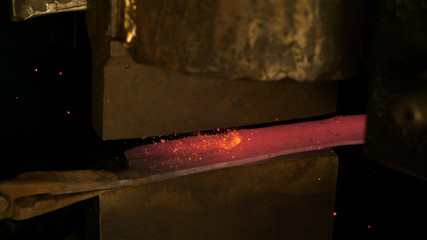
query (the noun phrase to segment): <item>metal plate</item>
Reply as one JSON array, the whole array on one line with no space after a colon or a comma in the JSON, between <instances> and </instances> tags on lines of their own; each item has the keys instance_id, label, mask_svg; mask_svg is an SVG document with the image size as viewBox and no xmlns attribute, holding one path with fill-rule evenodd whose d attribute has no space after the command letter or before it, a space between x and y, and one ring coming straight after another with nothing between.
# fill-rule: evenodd
<instances>
[{"instance_id":1,"label":"metal plate","mask_svg":"<svg viewBox=\"0 0 427 240\"><path fill-rule=\"evenodd\" d=\"M232 81L228 80L187 75L163 69L135 63L130 56L119 56L110 58L104 69L104 89L102 105L97 107L103 109L102 130L98 132L105 139L136 138L146 136L165 135L239 126L316 116L335 112L336 106L336 83L308 83L302 84L289 81L271 82L267 83L243 80Z\"/></svg>"},{"instance_id":2,"label":"metal plate","mask_svg":"<svg viewBox=\"0 0 427 240\"><path fill-rule=\"evenodd\" d=\"M338 160L335 154L299 157L290 157L256 165L251 165L218 170L138 186L119 189L107 192L100 196L100 231L101 239L265 239L332 239L333 212Z\"/></svg>"}]
</instances>

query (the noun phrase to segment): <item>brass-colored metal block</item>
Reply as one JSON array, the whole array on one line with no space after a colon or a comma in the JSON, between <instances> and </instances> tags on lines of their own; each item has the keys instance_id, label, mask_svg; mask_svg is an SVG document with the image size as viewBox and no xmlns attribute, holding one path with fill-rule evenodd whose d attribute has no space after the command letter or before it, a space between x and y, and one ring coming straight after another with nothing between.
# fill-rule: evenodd
<instances>
[{"instance_id":1,"label":"brass-colored metal block","mask_svg":"<svg viewBox=\"0 0 427 240\"><path fill-rule=\"evenodd\" d=\"M93 125L97 133L104 139L118 139L165 135L239 126L310 117L334 113L336 109L336 83L327 82L311 83L297 83L290 80L262 82L243 79L236 80L187 74L183 72L170 70L166 68L145 65L135 62L123 43L113 39L118 33L114 31L114 20L120 19L120 11L113 11L115 6L111 1L90 0L88 4L88 30L92 45L93 76L92 99L93 112L92 119Z\"/></svg>"},{"instance_id":2,"label":"brass-colored metal block","mask_svg":"<svg viewBox=\"0 0 427 240\"><path fill-rule=\"evenodd\" d=\"M101 239L205 239L332 239L333 214L338 161L335 154L315 155L301 157L289 157L270 162L211 171L177 178L109 191L100 195L100 231Z\"/></svg>"},{"instance_id":3,"label":"brass-colored metal block","mask_svg":"<svg viewBox=\"0 0 427 240\"><path fill-rule=\"evenodd\" d=\"M335 112L336 98L336 83L296 83L291 81L269 82L261 82L242 80L227 80L189 75L160 68L147 66L134 62L130 56L111 57L104 68L104 91L101 105L103 113L102 130L99 134L105 139L137 138L144 136L166 135L170 134L239 126L316 116Z\"/></svg>"},{"instance_id":4,"label":"brass-colored metal block","mask_svg":"<svg viewBox=\"0 0 427 240\"><path fill-rule=\"evenodd\" d=\"M137 62L152 65L167 67L174 70L193 74L231 79L246 78L261 81L275 81L287 78L300 82L323 80L340 80L356 76L359 70L363 43L364 1L326 0L298 0L264 1L242 0L236 1L222 0L206 1L188 0L176 1L154 0L142 0L138 1L127 1L127 14L130 20L123 23L127 32L125 41L129 43L132 55Z\"/></svg>"}]
</instances>

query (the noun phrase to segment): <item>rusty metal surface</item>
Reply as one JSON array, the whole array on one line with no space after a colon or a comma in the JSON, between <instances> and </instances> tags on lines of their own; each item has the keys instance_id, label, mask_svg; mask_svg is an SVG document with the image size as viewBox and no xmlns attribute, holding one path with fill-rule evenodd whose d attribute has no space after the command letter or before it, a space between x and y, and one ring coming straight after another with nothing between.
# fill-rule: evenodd
<instances>
[{"instance_id":1,"label":"rusty metal surface","mask_svg":"<svg viewBox=\"0 0 427 240\"><path fill-rule=\"evenodd\" d=\"M23 21L34 17L41 16L49 14L60 13L74 11L83 11L87 9L87 0L10 0L12 8L12 21Z\"/></svg>"},{"instance_id":2,"label":"rusty metal surface","mask_svg":"<svg viewBox=\"0 0 427 240\"><path fill-rule=\"evenodd\" d=\"M364 6L364 1L328 0L320 0L308 1L304 0L258 1L245 0L235 1L224 0L198 1L193 0L175 1L143 0L136 2L135 16L136 34L129 32L130 38L123 41L130 42L130 50L135 60L140 63L167 67L173 70L194 74L233 79L246 78L263 81L271 81L290 78L296 81L335 80L345 79L353 76L359 71L362 45Z\"/></svg>"},{"instance_id":3,"label":"rusty metal surface","mask_svg":"<svg viewBox=\"0 0 427 240\"><path fill-rule=\"evenodd\" d=\"M337 173L337 156L331 154L300 157L291 157L261 164L244 166L218 170L151 183L108 191L100 195L100 231L101 239L265 239L331 239L335 188Z\"/></svg>"}]
</instances>

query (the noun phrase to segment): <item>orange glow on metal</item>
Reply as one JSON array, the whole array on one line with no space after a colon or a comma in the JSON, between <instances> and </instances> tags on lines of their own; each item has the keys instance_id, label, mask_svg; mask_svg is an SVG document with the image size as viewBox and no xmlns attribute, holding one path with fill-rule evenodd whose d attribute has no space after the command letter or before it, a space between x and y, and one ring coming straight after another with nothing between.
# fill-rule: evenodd
<instances>
[{"instance_id":1,"label":"orange glow on metal","mask_svg":"<svg viewBox=\"0 0 427 240\"><path fill-rule=\"evenodd\" d=\"M216 129L219 133L215 134L203 134L199 133L192 136L171 140L164 139L126 151L125 154L130 168L155 170L162 172L166 171L164 167L180 170L211 165L232 166L234 161L240 165L264 160L280 156L319 149L324 149L342 145L363 144L364 138L366 115L361 115L344 117L334 117L329 119L268 127L263 128L232 130L227 131ZM315 178L320 181L319 177Z\"/></svg>"},{"instance_id":2,"label":"orange glow on metal","mask_svg":"<svg viewBox=\"0 0 427 240\"><path fill-rule=\"evenodd\" d=\"M236 132L230 132L230 133L226 135L219 139L218 143L213 143L218 145L221 149L230 150L236 146L241 142L241 139L238 133Z\"/></svg>"},{"instance_id":3,"label":"orange glow on metal","mask_svg":"<svg viewBox=\"0 0 427 240\"><path fill-rule=\"evenodd\" d=\"M183 145L181 140L178 142L172 152L180 152L188 150L197 149L197 151L219 151L230 150L237 146L242 141L240 136L238 132L234 131L229 132L224 134L212 135L207 135L197 134L196 141L191 141L190 145ZM195 157L196 161L201 159L201 157ZM160 143L164 143L167 141L162 139Z\"/></svg>"},{"instance_id":4,"label":"orange glow on metal","mask_svg":"<svg viewBox=\"0 0 427 240\"><path fill-rule=\"evenodd\" d=\"M150 168L158 168L162 166L167 166L171 168L179 169L186 168L190 165L197 163L203 165L208 164L212 164L213 160L209 157L211 154L222 155L226 155L233 151L238 145L242 144L243 138L236 130L228 130L228 132L219 134L204 134L198 133L194 136L184 138L171 141L164 139L160 139L159 142L155 142L151 145L146 146L143 151L144 155L144 163L149 164L150 162ZM153 152L153 148L160 149L162 153L167 155L167 157L158 158L158 154Z\"/></svg>"}]
</instances>

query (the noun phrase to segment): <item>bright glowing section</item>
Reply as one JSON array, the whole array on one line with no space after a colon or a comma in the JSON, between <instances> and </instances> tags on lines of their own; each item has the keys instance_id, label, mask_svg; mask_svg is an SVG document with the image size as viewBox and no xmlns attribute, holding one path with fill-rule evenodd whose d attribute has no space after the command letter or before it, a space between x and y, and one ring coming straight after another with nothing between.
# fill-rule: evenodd
<instances>
[{"instance_id":1,"label":"bright glowing section","mask_svg":"<svg viewBox=\"0 0 427 240\"><path fill-rule=\"evenodd\" d=\"M223 136L221 140L219 142L219 144L218 144L221 149L230 150L237 146L241 141L241 138L237 132L233 131Z\"/></svg>"},{"instance_id":2,"label":"bright glowing section","mask_svg":"<svg viewBox=\"0 0 427 240\"><path fill-rule=\"evenodd\" d=\"M234 155L230 153L236 150L236 146L242 143L242 139L246 139L248 137L244 137L235 130L229 130L228 132L219 134L203 134L199 133L192 137L188 137L171 141L163 139L150 145L144 146L144 156L142 164L151 169L158 169L166 166L168 169L187 168L194 164L203 165L226 161L227 158L234 159ZM223 156L219 158L211 158L212 154L216 156Z\"/></svg>"},{"instance_id":3,"label":"bright glowing section","mask_svg":"<svg viewBox=\"0 0 427 240\"><path fill-rule=\"evenodd\" d=\"M165 139L132 149L125 152L129 167L140 169L149 169L156 172L165 172L171 169L187 169L205 166L213 164L232 162L236 160L247 163L251 163L289 154L328 148L341 145L363 144L365 136L366 115L357 115L355 116L336 117L322 120L252 129L229 130L223 133L211 134L204 134L200 133L192 136L171 140ZM314 180L321 181L321 177L317 176Z\"/></svg>"}]
</instances>

